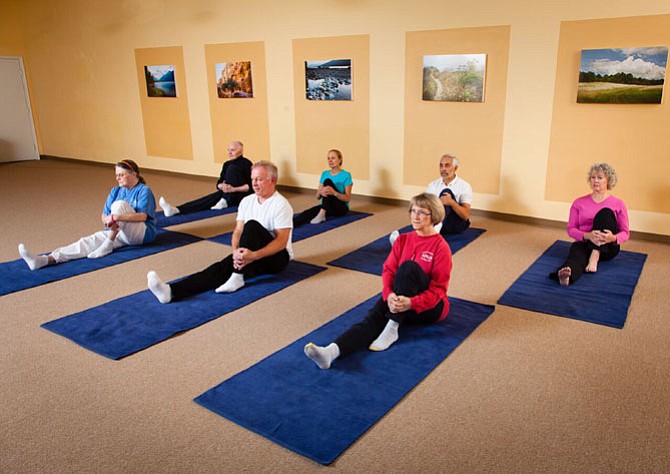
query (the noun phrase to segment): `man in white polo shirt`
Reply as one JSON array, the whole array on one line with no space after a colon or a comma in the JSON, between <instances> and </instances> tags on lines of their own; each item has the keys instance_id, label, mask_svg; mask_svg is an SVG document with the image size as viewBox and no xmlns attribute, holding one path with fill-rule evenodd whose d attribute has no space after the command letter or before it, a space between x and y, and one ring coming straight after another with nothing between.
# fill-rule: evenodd
<instances>
[{"instance_id":1,"label":"man in white polo shirt","mask_svg":"<svg viewBox=\"0 0 670 474\"><path fill-rule=\"evenodd\" d=\"M470 215L472 199L472 186L456 174L459 164L459 159L453 154L446 153L440 159L439 168L441 177L429 183L425 191L438 196L445 208L445 217L441 224L436 225L435 229L443 236L464 232L470 225ZM390 239L392 245L398 234L397 230L391 234Z\"/></svg>"}]
</instances>

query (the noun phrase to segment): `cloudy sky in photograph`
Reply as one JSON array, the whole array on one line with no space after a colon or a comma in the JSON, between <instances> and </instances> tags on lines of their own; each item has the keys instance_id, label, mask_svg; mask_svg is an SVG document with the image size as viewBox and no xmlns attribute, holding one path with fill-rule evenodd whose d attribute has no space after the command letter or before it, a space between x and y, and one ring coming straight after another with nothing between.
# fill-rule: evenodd
<instances>
[{"instance_id":1,"label":"cloudy sky in photograph","mask_svg":"<svg viewBox=\"0 0 670 474\"><path fill-rule=\"evenodd\" d=\"M664 79L666 70L668 51L667 47L611 49L582 50L580 72L591 72L602 75L611 75L619 73L629 73L636 77L647 79Z\"/></svg>"}]
</instances>

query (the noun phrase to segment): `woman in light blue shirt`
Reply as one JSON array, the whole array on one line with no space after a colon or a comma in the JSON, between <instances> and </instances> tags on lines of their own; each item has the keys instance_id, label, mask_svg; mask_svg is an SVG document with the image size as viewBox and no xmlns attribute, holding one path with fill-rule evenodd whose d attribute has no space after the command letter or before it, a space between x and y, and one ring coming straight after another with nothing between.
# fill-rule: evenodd
<instances>
[{"instance_id":1,"label":"woman in light blue shirt","mask_svg":"<svg viewBox=\"0 0 670 474\"><path fill-rule=\"evenodd\" d=\"M112 188L104 205L101 220L105 228L74 243L57 249L46 255L35 255L29 252L23 243L18 245L19 253L31 270L36 270L45 266L86 257L93 259L106 256L114 250L127 245L140 245L152 242L156 237L155 215L156 203L151 189L147 186L138 166L133 160L127 159L115 164L115 177L119 186Z\"/></svg>"}]
</instances>

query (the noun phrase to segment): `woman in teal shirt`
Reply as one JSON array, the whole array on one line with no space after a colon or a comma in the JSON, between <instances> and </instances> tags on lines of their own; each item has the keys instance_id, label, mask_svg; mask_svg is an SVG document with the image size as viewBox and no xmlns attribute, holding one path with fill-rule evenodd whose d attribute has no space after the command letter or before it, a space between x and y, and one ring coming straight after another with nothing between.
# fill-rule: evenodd
<instances>
[{"instance_id":1,"label":"woman in teal shirt","mask_svg":"<svg viewBox=\"0 0 670 474\"><path fill-rule=\"evenodd\" d=\"M320 182L316 192L316 198L321 200L321 204L305 210L293 219L294 228L307 223L316 224L322 223L329 217L338 217L346 215L349 209L349 205L353 184L352 176L349 172L341 168L343 162L342 153L336 149L332 149L328 151L327 158L329 169L324 171L321 175Z\"/></svg>"}]
</instances>

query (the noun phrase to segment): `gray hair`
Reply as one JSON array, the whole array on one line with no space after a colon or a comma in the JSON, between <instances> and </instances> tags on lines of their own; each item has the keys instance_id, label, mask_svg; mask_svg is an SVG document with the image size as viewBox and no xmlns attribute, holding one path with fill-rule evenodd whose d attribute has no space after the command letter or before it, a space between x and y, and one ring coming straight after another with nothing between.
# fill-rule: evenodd
<instances>
[{"instance_id":1,"label":"gray hair","mask_svg":"<svg viewBox=\"0 0 670 474\"><path fill-rule=\"evenodd\" d=\"M458 166L460 162L459 158L455 155L450 153L444 153L440 158L440 160L445 157L451 158L452 160L452 164L457 167Z\"/></svg>"},{"instance_id":2,"label":"gray hair","mask_svg":"<svg viewBox=\"0 0 670 474\"><path fill-rule=\"evenodd\" d=\"M615 170L612 166L607 163L593 163L590 168L587 177L587 182L589 182L591 177L592 173L597 172L602 172L605 176L607 180L607 189L610 190L617 184L617 175Z\"/></svg>"},{"instance_id":3,"label":"gray hair","mask_svg":"<svg viewBox=\"0 0 670 474\"><path fill-rule=\"evenodd\" d=\"M276 183L278 179L278 169L274 164L266 160L262 160L255 163L252 168L258 168L256 167L264 168L268 176Z\"/></svg>"}]
</instances>

